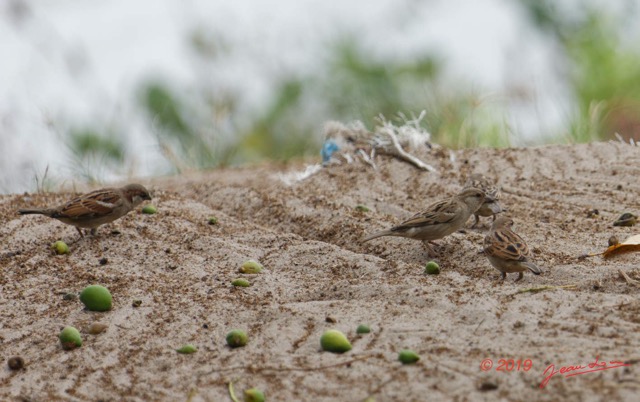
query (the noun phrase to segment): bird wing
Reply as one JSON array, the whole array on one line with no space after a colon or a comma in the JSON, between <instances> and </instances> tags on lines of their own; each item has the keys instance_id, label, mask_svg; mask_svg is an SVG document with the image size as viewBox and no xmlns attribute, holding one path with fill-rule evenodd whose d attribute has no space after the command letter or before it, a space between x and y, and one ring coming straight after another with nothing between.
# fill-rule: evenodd
<instances>
[{"instance_id":1,"label":"bird wing","mask_svg":"<svg viewBox=\"0 0 640 402\"><path fill-rule=\"evenodd\" d=\"M109 189L104 189L92 192L74 199L65 204L53 217L60 218L60 217L72 219L85 219L108 215L114 212L114 209L123 203L122 197L116 192Z\"/></svg>"},{"instance_id":2,"label":"bird wing","mask_svg":"<svg viewBox=\"0 0 640 402\"><path fill-rule=\"evenodd\" d=\"M447 199L435 203L393 228L395 230L401 230L411 228L428 226L448 223L450 222L460 215L461 208L460 204L449 199Z\"/></svg>"},{"instance_id":3,"label":"bird wing","mask_svg":"<svg viewBox=\"0 0 640 402\"><path fill-rule=\"evenodd\" d=\"M522 238L514 232L510 230L496 230L488 234L485 239L485 251L488 255L497 257L505 260L522 261L527 261L529 254L529 248Z\"/></svg>"}]
</instances>

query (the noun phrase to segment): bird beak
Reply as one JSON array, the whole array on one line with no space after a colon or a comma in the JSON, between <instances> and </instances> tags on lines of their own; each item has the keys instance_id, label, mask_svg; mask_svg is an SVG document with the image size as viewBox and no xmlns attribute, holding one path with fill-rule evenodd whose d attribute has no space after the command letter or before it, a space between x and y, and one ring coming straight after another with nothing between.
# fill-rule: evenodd
<instances>
[{"instance_id":1,"label":"bird beak","mask_svg":"<svg viewBox=\"0 0 640 402\"><path fill-rule=\"evenodd\" d=\"M485 198L484 202L487 203L491 203L496 201L493 197L487 196L485 196Z\"/></svg>"}]
</instances>

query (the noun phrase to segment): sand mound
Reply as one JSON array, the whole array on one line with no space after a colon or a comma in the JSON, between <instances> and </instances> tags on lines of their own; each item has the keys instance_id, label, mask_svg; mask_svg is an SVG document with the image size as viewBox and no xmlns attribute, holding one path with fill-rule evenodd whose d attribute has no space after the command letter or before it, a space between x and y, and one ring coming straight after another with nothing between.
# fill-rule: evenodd
<instances>
[{"instance_id":1,"label":"sand mound","mask_svg":"<svg viewBox=\"0 0 640 402\"><path fill-rule=\"evenodd\" d=\"M623 212L639 212L640 149L618 143L498 150L426 151L423 156L438 172L424 172L392 157L378 157L378 171L363 163L333 165L289 186L279 179L278 173L305 170L303 165L273 166L221 170L153 180L157 215L132 214L98 230L98 237L79 240L74 228L40 216L16 216L19 207L57 204L70 194L0 196L0 350L0 400L226 401L228 381L234 381L237 392L252 387L260 387L271 401L358 401L372 395L378 401L467 400L591 400L605 395L613 400L633 400L640 391L637 365L571 376L555 375L544 390L539 389L545 369L617 360L637 363L640 358L640 288L626 283L618 269L640 281L639 254L632 253L610 258L576 259L585 252L603 250L612 233L623 239L640 231L639 227L612 227L612 223ZM359 240L366 234L398 223L429 203L459 190L467 175L478 171L494 178L502 188L502 200L516 222L515 230L527 241L544 273L540 277L527 274L521 282L497 282L499 274L479 251L490 220L441 240L439 254L430 257L420 242L397 238L382 238L363 244ZM96 283L110 288L115 306L109 313L84 312L78 300L63 300L63 295ZM62 351L56 336L65 324L83 329L93 322L105 323L108 329L100 335L84 334L84 346L73 351ZM353 349L342 356L319 351L319 336L328 328L341 329L352 341ZM250 337L247 347L231 350L225 344L225 334L233 328L245 329ZM237 268L247 259L258 259L267 269L259 275L240 275ZM403 366L396 359L402 348L412 348L423 357L417 365ZM53 256L47 246L60 238L71 244L71 255ZM443 273L436 276L423 275L424 265L430 258L439 261ZM5 361L16 354L25 358L26 369L10 372ZM174 350L187 342L200 347L194 355L180 355ZM534 293L517 291L545 285L576 287ZM252 287L234 288L230 281L241 276L250 279ZM354 329L363 322L371 327L371 334L357 336ZM494 366L487 372L480 367L484 359L492 359ZM514 359L516 367L505 364L501 372L499 359ZM208 225L208 216L217 216L218 225ZM531 369L516 366L529 358ZM356 205L368 206L370 212L357 211Z\"/></svg>"}]
</instances>

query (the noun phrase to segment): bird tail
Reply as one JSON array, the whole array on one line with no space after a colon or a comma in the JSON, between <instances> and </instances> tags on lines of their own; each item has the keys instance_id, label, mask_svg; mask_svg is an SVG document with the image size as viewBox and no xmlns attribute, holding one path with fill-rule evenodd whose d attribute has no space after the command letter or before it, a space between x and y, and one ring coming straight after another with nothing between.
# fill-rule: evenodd
<instances>
[{"instance_id":1,"label":"bird tail","mask_svg":"<svg viewBox=\"0 0 640 402\"><path fill-rule=\"evenodd\" d=\"M38 214L50 216L51 215L51 211L46 209L19 209L18 212L21 215L34 214Z\"/></svg>"},{"instance_id":2,"label":"bird tail","mask_svg":"<svg viewBox=\"0 0 640 402\"><path fill-rule=\"evenodd\" d=\"M524 262L523 265L525 265L532 273L536 275L540 275L542 272L542 271L539 267L534 264L530 262Z\"/></svg>"},{"instance_id":3,"label":"bird tail","mask_svg":"<svg viewBox=\"0 0 640 402\"><path fill-rule=\"evenodd\" d=\"M390 230L382 230L384 231L377 232L365 237L360 241L362 242L366 242L374 239L380 237L381 237L393 234L392 233Z\"/></svg>"}]
</instances>

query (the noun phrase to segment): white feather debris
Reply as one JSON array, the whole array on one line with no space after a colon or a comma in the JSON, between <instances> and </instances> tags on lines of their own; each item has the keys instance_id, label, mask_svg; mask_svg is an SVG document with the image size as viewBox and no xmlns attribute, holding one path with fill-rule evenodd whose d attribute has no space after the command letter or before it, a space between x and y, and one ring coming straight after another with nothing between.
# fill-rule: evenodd
<instances>
[{"instance_id":1,"label":"white feather debris","mask_svg":"<svg viewBox=\"0 0 640 402\"><path fill-rule=\"evenodd\" d=\"M381 116L378 117L379 124L372 132L368 131L362 122L356 121L348 124L332 121L326 123L324 128L325 136L325 144L336 144L336 148L327 148L332 151L323 155L324 165L338 163L338 159L330 155L337 149L337 156L343 156L350 164L352 160L359 159L376 170L375 153L384 153L395 156L412 164L420 169L435 172L435 168L421 160L409 152L420 150L425 147L431 148L430 135L420 124L426 115L424 111L417 117L409 118L402 114L397 115L402 124L398 126Z\"/></svg>"},{"instance_id":2,"label":"white feather debris","mask_svg":"<svg viewBox=\"0 0 640 402\"><path fill-rule=\"evenodd\" d=\"M408 118L403 114L398 115L401 125L397 126L382 116L378 117L378 126L371 133L360 120L346 124L335 121L328 121L324 127L325 140L321 152L323 163L308 166L302 171L277 174L277 178L288 186L292 185L306 179L321 170L323 166L361 161L377 171L377 165L375 159L378 153L389 154L406 161L423 170L435 172L435 168L410 153L412 151L419 151L426 148L430 150L433 146L430 142L430 134L421 126L421 122L427 113L423 111L418 117Z\"/></svg>"},{"instance_id":3,"label":"white feather debris","mask_svg":"<svg viewBox=\"0 0 640 402\"><path fill-rule=\"evenodd\" d=\"M314 165L309 165L302 171L297 171L277 174L277 178L282 181L285 185L290 186L308 178L322 169L322 164L312 164Z\"/></svg>"},{"instance_id":4,"label":"white feather debris","mask_svg":"<svg viewBox=\"0 0 640 402\"><path fill-rule=\"evenodd\" d=\"M614 135L620 143L622 143L626 145L626 141L625 140L619 133L615 132ZM639 142L634 141L634 139L635 138L631 137L629 139L629 145L634 146L640 146L639 143ZM616 143L613 140L609 142Z\"/></svg>"}]
</instances>

